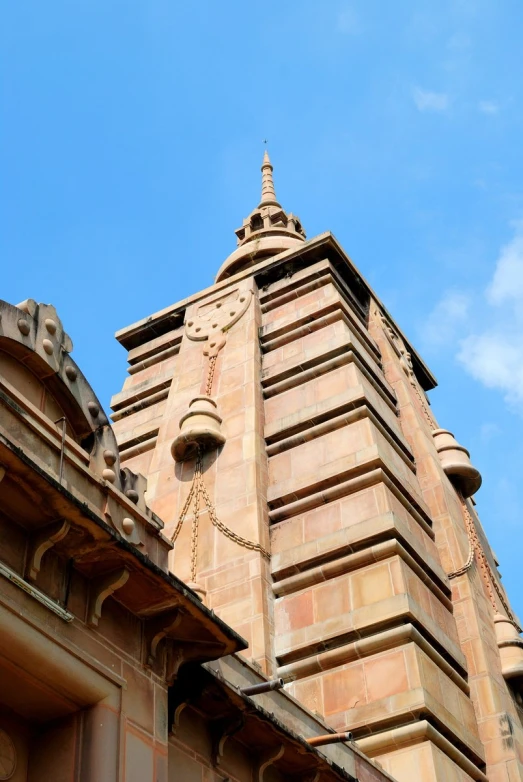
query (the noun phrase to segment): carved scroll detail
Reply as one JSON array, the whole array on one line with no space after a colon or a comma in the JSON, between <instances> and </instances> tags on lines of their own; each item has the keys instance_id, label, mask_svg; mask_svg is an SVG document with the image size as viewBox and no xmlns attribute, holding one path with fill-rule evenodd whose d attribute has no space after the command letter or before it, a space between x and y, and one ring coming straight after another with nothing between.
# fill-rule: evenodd
<instances>
[{"instance_id":1,"label":"carved scroll detail","mask_svg":"<svg viewBox=\"0 0 523 782\"><path fill-rule=\"evenodd\" d=\"M284 745L280 745L275 749L268 750L262 753L255 768L254 775L255 782L264 782L264 776L265 770L275 763L279 759L283 756L285 749Z\"/></svg>"},{"instance_id":2,"label":"carved scroll detail","mask_svg":"<svg viewBox=\"0 0 523 782\"><path fill-rule=\"evenodd\" d=\"M70 524L65 520L61 520L47 525L42 529L35 533L31 540L26 569L26 577L32 581L36 580L40 570L43 555L58 542L66 536L70 528Z\"/></svg>"},{"instance_id":3,"label":"carved scroll detail","mask_svg":"<svg viewBox=\"0 0 523 782\"><path fill-rule=\"evenodd\" d=\"M101 616L102 606L106 598L125 585L129 577L130 573L125 567L111 572L92 581L90 587L90 596L87 623L92 626L98 626L99 620Z\"/></svg>"}]
</instances>

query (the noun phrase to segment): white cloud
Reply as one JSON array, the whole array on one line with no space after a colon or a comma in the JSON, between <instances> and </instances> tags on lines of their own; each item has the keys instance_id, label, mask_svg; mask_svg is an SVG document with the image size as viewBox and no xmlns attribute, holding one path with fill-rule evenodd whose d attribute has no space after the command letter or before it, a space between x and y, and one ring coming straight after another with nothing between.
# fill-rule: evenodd
<instances>
[{"instance_id":1,"label":"white cloud","mask_svg":"<svg viewBox=\"0 0 523 782\"><path fill-rule=\"evenodd\" d=\"M470 298L468 294L454 290L448 290L426 320L422 328L422 337L426 345L434 347L445 345L452 341L468 322L470 305Z\"/></svg>"},{"instance_id":2,"label":"white cloud","mask_svg":"<svg viewBox=\"0 0 523 782\"><path fill-rule=\"evenodd\" d=\"M355 11L351 8L347 7L339 13L337 22L338 30L344 34L355 35L361 34L362 30L362 26L359 18Z\"/></svg>"},{"instance_id":3,"label":"white cloud","mask_svg":"<svg viewBox=\"0 0 523 782\"><path fill-rule=\"evenodd\" d=\"M503 391L507 402L512 406L523 405L523 333L510 332L494 327L483 332L471 334L461 342L458 359L470 375L487 387Z\"/></svg>"},{"instance_id":4,"label":"white cloud","mask_svg":"<svg viewBox=\"0 0 523 782\"><path fill-rule=\"evenodd\" d=\"M499 113L499 106L496 102L492 101L483 100L478 103L478 108L481 113L493 115Z\"/></svg>"},{"instance_id":5,"label":"white cloud","mask_svg":"<svg viewBox=\"0 0 523 782\"><path fill-rule=\"evenodd\" d=\"M448 94L429 91L417 87L413 89L413 97L415 104L419 111L423 112L427 111L440 112L446 111L449 107L449 99Z\"/></svg>"},{"instance_id":6,"label":"white cloud","mask_svg":"<svg viewBox=\"0 0 523 782\"><path fill-rule=\"evenodd\" d=\"M523 220L513 224L514 233L512 239L500 249L491 280L483 292L473 297L466 294L447 293L436 306L427 321L426 328L429 340L432 334L432 344L436 345L455 337L461 337L458 342L457 360L469 374L488 388L500 390L509 406L523 412ZM441 339L437 340L439 323L443 323Z\"/></svg>"},{"instance_id":7,"label":"white cloud","mask_svg":"<svg viewBox=\"0 0 523 782\"><path fill-rule=\"evenodd\" d=\"M421 335L428 348L436 349L452 343L456 344L456 358L468 374L488 388L500 390L509 407L523 414L523 220L513 223L513 236L499 251L491 279L483 291L467 292L451 290L446 292L426 319L421 329Z\"/></svg>"},{"instance_id":8,"label":"white cloud","mask_svg":"<svg viewBox=\"0 0 523 782\"><path fill-rule=\"evenodd\" d=\"M491 282L487 289L487 300L494 305L500 305L511 301L518 311L521 311L523 304L523 221L514 222L515 235L511 241L502 247L496 266L495 272Z\"/></svg>"}]
</instances>

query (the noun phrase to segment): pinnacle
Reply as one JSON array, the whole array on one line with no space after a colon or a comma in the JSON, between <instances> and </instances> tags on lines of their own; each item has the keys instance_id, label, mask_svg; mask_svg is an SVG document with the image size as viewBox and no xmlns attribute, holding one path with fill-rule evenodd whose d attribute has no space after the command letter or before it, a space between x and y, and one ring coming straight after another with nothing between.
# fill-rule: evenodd
<instances>
[{"instance_id":1,"label":"pinnacle","mask_svg":"<svg viewBox=\"0 0 523 782\"><path fill-rule=\"evenodd\" d=\"M259 206L260 207L267 205L281 206L277 200L274 185L272 171L273 173L273 167L269 158L268 151L265 150L261 169L262 173L262 183L261 200Z\"/></svg>"}]
</instances>

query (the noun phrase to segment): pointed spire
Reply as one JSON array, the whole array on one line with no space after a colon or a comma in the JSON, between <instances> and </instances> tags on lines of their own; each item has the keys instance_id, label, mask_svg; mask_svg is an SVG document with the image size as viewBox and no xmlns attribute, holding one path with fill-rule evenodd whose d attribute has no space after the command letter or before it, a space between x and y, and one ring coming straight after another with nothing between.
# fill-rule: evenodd
<instances>
[{"instance_id":1,"label":"pointed spire","mask_svg":"<svg viewBox=\"0 0 523 782\"><path fill-rule=\"evenodd\" d=\"M273 172L273 167L269 158L268 151L265 150L263 161L261 169L262 175L262 182L261 199L259 207L270 205L281 206L276 198L272 172Z\"/></svg>"},{"instance_id":2,"label":"pointed spire","mask_svg":"<svg viewBox=\"0 0 523 782\"><path fill-rule=\"evenodd\" d=\"M219 271L215 281L219 281L256 262L281 252L305 241L305 232L298 217L291 213L286 212L276 198L272 174L273 168L266 150L261 168L262 176L262 185L261 200L259 204L243 221L242 226L235 231L237 238L238 247L226 260Z\"/></svg>"}]
</instances>

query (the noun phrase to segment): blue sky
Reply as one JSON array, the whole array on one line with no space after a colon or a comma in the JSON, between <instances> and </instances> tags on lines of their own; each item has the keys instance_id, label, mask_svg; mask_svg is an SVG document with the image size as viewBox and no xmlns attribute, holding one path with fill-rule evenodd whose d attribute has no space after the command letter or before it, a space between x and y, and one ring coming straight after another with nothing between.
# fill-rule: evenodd
<instances>
[{"instance_id":1,"label":"blue sky","mask_svg":"<svg viewBox=\"0 0 523 782\"><path fill-rule=\"evenodd\" d=\"M299 215L309 236L331 229L427 361L441 384L430 396L441 426L453 430L484 476L484 485L476 497L481 518L498 556L505 583L518 613L523 614L521 578L523 423L523 181L521 36L523 8L516 0L407 0L401 3L294 0L262 3L154 0L53 0L46 2L6 0L0 11L0 250L2 298L15 303L27 297L54 303L75 344L74 355L106 407L125 379L125 353L113 338L113 332L211 283L217 269L234 246L233 231L258 201L263 137L268 137L278 196L285 207Z\"/></svg>"}]
</instances>

